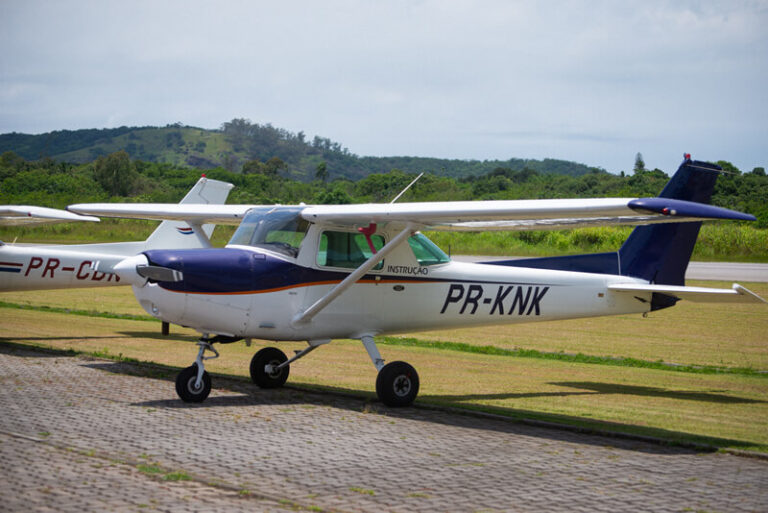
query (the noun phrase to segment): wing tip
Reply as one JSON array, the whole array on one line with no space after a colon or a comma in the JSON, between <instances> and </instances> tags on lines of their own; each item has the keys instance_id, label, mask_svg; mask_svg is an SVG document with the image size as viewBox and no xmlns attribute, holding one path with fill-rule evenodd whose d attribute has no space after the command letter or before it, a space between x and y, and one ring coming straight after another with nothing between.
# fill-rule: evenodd
<instances>
[{"instance_id":1,"label":"wing tip","mask_svg":"<svg viewBox=\"0 0 768 513\"><path fill-rule=\"evenodd\" d=\"M732 289L741 296L745 296L750 298L753 302L764 303L768 303L768 301L750 290L743 286L738 283L732 283Z\"/></svg>"}]
</instances>

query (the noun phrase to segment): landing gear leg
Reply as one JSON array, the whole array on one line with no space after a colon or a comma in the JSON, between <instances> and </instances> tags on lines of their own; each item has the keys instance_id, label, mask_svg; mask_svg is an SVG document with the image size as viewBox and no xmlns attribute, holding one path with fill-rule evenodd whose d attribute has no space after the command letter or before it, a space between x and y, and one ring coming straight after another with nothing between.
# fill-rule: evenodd
<instances>
[{"instance_id":1,"label":"landing gear leg","mask_svg":"<svg viewBox=\"0 0 768 513\"><path fill-rule=\"evenodd\" d=\"M176 390L178 395L184 402L199 403L204 401L210 393L211 389L211 379L204 367L204 360L213 359L219 357L219 353L213 348L213 343L205 337L196 343L200 347L196 361L192 366L184 369L177 375L176 382ZM206 350L213 352L215 356L203 356Z\"/></svg>"},{"instance_id":2,"label":"landing gear leg","mask_svg":"<svg viewBox=\"0 0 768 513\"><path fill-rule=\"evenodd\" d=\"M250 374L253 382L261 388L278 388L284 385L288 377L290 369L290 364L310 353L318 347L330 343L330 339L308 340L308 346L302 350L296 351L294 356L289 359L281 350L273 347L268 347L260 350L253 356L250 366Z\"/></svg>"},{"instance_id":3,"label":"landing gear leg","mask_svg":"<svg viewBox=\"0 0 768 513\"><path fill-rule=\"evenodd\" d=\"M401 407L411 405L417 396L419 388L419 377L415 369L406 362L396 361L385 365L372 336L366 335L361 340L378 371L376 386L377 395L380 401L389 407Z\"/></svg>"}]
</instances>

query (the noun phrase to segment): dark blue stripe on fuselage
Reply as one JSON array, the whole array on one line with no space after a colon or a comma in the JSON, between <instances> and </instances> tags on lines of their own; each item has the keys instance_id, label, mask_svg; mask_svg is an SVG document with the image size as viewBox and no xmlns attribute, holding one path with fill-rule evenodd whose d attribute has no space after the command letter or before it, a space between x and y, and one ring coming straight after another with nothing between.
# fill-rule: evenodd
<instances>
[{"instance_id":1,"label":"dark blue stripe on fuselage","mask_svg":"<svg viewBox=\"0 0 768 513\"><path fill-rule=\"evenodd\" d=\"M339 282L348 276L348 272L318 270L300 266L288 261L262 253L232 248L212 249L178 250L153 250L144 252L151 264L182 271L184 278L181 282L163 282L162 287L168 290L193 293L230 294L253 292L261 292L326 282ZM425 281L418 277L397 277L401 281ZM374 279L374 275L366 275L362 279Z\"/></svg>"},{"instance_id":2,"label":"dark blue stripe on fuselage","mask_svg":"<svg viewBox=\"0 0 768 513\"><path fill-rule=\"evenodd\" d=\"M18 268L0 267L0 272L20 273L22 271L20 270L22 269Z\"/></svg>"},{"instance_id":3,"label":"dark blue stripe on fuselage","mask_svg":"<svg viewBox=\"0 0 768 513\"><path fill-rule=\"evenodd\" d=\"M153 250L144 252L151 264L182 271L184 278L181 282L162 282L163 288L170 290L197 293L241 293L253 291L261 291L297 285L308 279L302 272L302 268L284 260L261 253L231 248L219 248L215 249L171 250Z\"/></svg>"},{"instance_id":4,"label":"dark blue stripe on fuselage","mask_svg":"<svg viewBox=\"0 0 768 513\"><path fill-rule=\"evenodd\" d=\"M579 272L602 274L621 274L619 266L618 252L605 253L550 257L517 259L513 260L484 262L486 264L513 267Z\"/></svg>"},{"instance_id":5,"label":"dark blue stripe on fuselage","mask_svg":"<svg viewBox=\"0 0 768 513\"><path fill-rule=\"evenodd\" d=\"M288 288L339 282L348 276L350 272L311 269L267 254L233 248L210 248L206 249L174 250L152 250L144 252L151 264L181 271L184 277L180 282L161 282L163 288L171 291L206 294L234 294L266 292ZM425 276L413 276L372 274L364 276L361 280L373 280L377 278L383 281L412 282L493 283L512 285L539 285L530 283L516 283L497 281L432 278Z\"/></svg>"}]
</instances>

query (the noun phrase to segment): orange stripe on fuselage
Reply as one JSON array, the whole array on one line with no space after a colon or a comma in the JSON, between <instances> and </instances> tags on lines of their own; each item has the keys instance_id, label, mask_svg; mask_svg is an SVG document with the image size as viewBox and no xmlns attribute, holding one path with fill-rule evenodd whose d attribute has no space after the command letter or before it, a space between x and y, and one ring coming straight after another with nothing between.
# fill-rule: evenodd
<instances>
[{"instance_id":1,"label":"orange stripe on fuselage","mask_svg":"<svg viewBox=\"0 0 768 513\"><path fill-rule=\"evenodd\" d=\"M269 289L249 291L227 292L204 292L182 291L167 289L163 289L170 292L179 293L207 295L236 295L257 294L277 292L297 288L314 286L339 284L343 280L333 280L329 281L321 281L304 283ZM382 279L380 280L370 279L359 280L355 283L365 284L400 283L435 283L435 281L429 280L396 280Z\"/></svg>"}]
</instances>

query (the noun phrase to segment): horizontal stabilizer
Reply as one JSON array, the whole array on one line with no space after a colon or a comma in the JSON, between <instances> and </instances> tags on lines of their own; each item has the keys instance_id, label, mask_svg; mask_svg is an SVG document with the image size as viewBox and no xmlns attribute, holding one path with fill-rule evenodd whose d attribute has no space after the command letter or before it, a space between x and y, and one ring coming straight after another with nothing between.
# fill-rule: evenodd
<instances>
[{"instance_id":1,"label":"horizontal stabilizer","mask_svg":"<svg viewBox=\"0 0 768 513\"><path fill-rule=\"evenodd\" d=\"M627 283L609 285L607 289L618 292L639 293L645 292L658 293L696 302L730 302L753 303L767 303L764 299L749 290L738 284L734 283L731 289L726 289L699 287L676 286L670 285L646 284Z\"/></svg>"},{"instance_id":2,"label":"horizontal stabilizer","mask_svg":"<svg viewBox=\"0 0 768 513\"><path fill-rule=\"evenodd\" d=\"M633 200L628 203L629 207L636 211L660 214L673 217L678 216L696 219L716 219L750 221L754 221L757 219L753 215L701 203L671 198L657 197L655 198L646 198Z\"/></svg>"},{"instance_id":3,"label":"horizontal stabilizer","mask_svg":"<svg viewBox=\"0 0 768 513\"><path fill-rule=\"evenodd\" d=\"M30 206L2 205L0 208L0 225L5 226L24 226L36 224L43 224L67 222L79 221L100 222L99 218L90 216L79 215L74 213L63 210L44 207Z\"/></svg>"}]
</instances>

